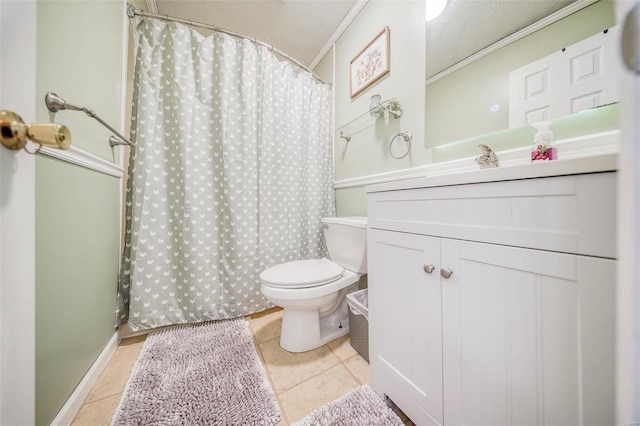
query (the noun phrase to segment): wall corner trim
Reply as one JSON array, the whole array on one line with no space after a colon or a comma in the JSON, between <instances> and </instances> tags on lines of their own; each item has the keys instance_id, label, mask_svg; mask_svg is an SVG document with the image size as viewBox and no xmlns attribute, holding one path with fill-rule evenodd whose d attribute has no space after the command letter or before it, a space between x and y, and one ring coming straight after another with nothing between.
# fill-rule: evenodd
<instances>
[{"instance_id":1,"label":"wall corner trim","mask_svg":"<svg viewBox=\"0 0 640 426\"><path fill-rule=\"evenodd\" d=\"M60 410L52 422L50 426L57 426L70 425L73 421L96 382L117 348L120 340L119 333L116 331L100 354L66 402Z\"/></svg>"},{"instance_id":2,"label":"wall corner trim","mask_svg":"<svg viewBox=\"0 0 640 426\"><path fill-rule=\"evenodd\" d=\"M42 147L39 154L60 160L86 168L95 171L112 176L120 178L124 177L124 168L110 161L95 155L83 149L73 145L69 149L63 150L45 147Z\"/></svg>"},{"instance_id":3,"label":"wall corner trim","mask_svg":"<svg viewBox=\"0 0 640 426\"><path fill-rule=\"evenodd\" d=\"M362 9L368 2L370 0L356 0L354 4L322 47L310 63L308 68L314 69L327 53L346 29L351 23Z\"/></svg>"},{"instance_id":4,"label":"wall corner trim","mask_svg":"<svg viewBox=\"0 0 640 426\"><path fill-rule=\"evenodd\" d=\"M158 6L156 0L146 0L145 2L149 12L158 14Z\"/></svg>"}]
</instances>

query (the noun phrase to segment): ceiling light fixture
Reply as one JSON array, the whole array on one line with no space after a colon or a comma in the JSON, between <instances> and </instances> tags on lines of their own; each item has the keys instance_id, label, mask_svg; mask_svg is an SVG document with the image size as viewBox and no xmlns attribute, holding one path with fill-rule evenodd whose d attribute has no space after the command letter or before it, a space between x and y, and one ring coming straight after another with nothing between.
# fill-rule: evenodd
<instances>
[{"instance_id":1,"label":"ceiling light fixture","mask_svg":"<svg viewBox=\"0 0 640 426\"><path fill-rule=\"evenodd\" d=\"M443 11L448 4L448 0L425 0L426 6L426 10L425 21L429 21L439 16Z\"/></svg>"}]
</instances>

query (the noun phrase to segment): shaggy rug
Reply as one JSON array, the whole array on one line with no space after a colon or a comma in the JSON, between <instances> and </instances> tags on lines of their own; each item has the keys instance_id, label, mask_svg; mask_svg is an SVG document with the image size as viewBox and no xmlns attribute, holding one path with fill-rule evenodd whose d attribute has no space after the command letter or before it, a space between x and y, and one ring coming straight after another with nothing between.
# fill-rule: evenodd
<instances>
[{"instance_id":1,"label":"shaggy rug","mask_svg":"<svg viewBox=\"0 0 640 426\"><path fill-rule=\"evenodd\" d=\"M403 422L384 401L369 385L364 385L355 389L339 399L316 409L309 415L291 426L360 426L364 425L371 426L402 426Z\"/></svg>"},{"instance_id":2,"label":"shaggy rug","mask_svg":"<svg viewBox=\"0 0 640 426\"><path fill-rule=\"evenodd\" d=\"M158 331L148 336L133 369L119 405L112 419L112 425L274 425L280 418L277 402L256 350L246 321L242 319L232 319L192 325L184 325Z\"/></svg>"}]
</instances>

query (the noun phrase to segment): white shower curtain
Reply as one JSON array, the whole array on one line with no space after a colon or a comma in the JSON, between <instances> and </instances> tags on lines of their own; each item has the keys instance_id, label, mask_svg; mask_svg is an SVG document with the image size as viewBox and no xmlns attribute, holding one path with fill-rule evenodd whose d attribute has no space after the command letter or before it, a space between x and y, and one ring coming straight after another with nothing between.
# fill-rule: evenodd
<instances>
[{"instance_id":1,"label":"white shower curtain","mask_svg":"<svg viewBox=\"0 0 640 426\"><path fill-rule=\"evenodd\" d=\"M125 245L118 294L118 321L128 321L132 331L170 324L235 317L263 310L272 305L261 295L259 277L261 271L275 264L305 258L319 258L326 254L320 218L335 215L330 119L330 88L287 62L280 62L265 48L219 33L206 37L183 25L146 18L136 18L136 54L131 138L135 144L131 151L127 192Z\"/></svg>"}]
</instances>

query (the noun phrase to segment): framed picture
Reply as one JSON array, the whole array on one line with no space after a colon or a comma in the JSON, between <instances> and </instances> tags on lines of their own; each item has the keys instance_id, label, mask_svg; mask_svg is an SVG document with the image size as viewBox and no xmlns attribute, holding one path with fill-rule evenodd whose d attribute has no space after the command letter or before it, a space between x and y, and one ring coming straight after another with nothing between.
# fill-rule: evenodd
<instances>
[{"instance_id":1,"label":"framed picture","mask_svg":"<svg viewBox=\"0 0 640 426\"><path fill-rule=\"evenodd\" d=\"M376 35L350 62L350 88L351 98L354 97L390 71L390 27L386 27Z\"/></svg>"}]
</instances>

